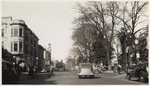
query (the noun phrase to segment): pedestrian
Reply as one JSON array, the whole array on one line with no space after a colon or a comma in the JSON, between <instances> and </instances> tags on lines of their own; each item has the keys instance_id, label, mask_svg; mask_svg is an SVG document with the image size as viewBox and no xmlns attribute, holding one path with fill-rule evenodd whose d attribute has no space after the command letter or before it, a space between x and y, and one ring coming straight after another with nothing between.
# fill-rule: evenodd
<instances>
[{"instance_id":1,"label":"pedestrian","mask_svg":"<svg viewBox=\"0 0 150 86\"><path fill-rule=\"evenodd\" d=\"M118 64L117 69L119 75L121 75L121 66L122 65Z\"/></svg>"},{"instance_id":2,"label":"pedestrian","mask_svg":"<svg viewBox=\"0 0 150 86\"><path fill-rule=\"evenodd\" d=\"M33 66L29 66L28 78L34 78L34 73Z\"/></svg>"},{"instance_id":3,"label":"pedestrian","mask_svg":"<svg viewBox=\"0 0 150 86\"><path fill-rule=\"evenodd\" d=\"M21 74L21 67L19 66L18 65L17 72L20 78Z\"/></svg>"},{"instance_id":4,"label":"pedestrian","mask_svg":"<svg viewBox=\"0 0 150 86\"><path fill-rule=\"evenodd\" d=\"M48 77L52 76L51 75L51 66L49 66L48 71Z\"/></svg>"},{"instance_id":5,"label":"pedestrian","mask_svg":"<svg viewBox=\"0 0 150 86\"><path fill-rule=\"evenodd\" d=\"M36 66L34 69L35 77L38 78L37 70L38 71L37 67Z\"/></svg>"}]
</instances>

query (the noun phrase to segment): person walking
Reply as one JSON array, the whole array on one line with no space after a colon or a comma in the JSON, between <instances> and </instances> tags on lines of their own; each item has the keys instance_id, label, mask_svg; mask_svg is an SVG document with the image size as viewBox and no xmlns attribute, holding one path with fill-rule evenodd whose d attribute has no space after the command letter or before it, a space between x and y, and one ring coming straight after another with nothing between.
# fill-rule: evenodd
<instances>
[{"instance_id":1,"label":"person walking","mask_svg":"<svg viewBox=\"0 0 150 86\"><path fill-rule=\"evenodd\" d=\"M38 73L37 75L38 69L39 68L35 67L34 70L35 77L38 78Z\"/></svg>"},{"instance_id":2,"label":"person walking","mask_svg":"<svg viewBox=\"0 0 150 86\"><path fill-rule=\"evenodd\" d=\"M34 78L34 73L33 66L29 66L28 78Z\"/></svg>"},{"instance_id":3,"label":"person walking","mask_svg":"<svg viewBox=\"0 0 150 86\"><path fill-rule=\"evenodd\" d=\"M51 75L51 66L49 66L48 71L48 77L52 76Z\"/></svg>"},{"instance_id":4,"label":"person walking","mask_svg":"<svg viewBox=\"0 0 150 86\"><path fill-rule=\"evenodd\" d=\"M117 69L119 75L121 75L121 65L119 63Z\"/></svg>"}]
</instances>

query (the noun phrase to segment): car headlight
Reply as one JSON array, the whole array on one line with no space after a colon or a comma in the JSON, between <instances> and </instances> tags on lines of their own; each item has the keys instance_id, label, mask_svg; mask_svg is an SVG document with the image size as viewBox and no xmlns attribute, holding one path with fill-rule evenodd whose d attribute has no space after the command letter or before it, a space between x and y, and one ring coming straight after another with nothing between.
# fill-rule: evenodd
<instances>
[{"instance_id":1,"label":"car headlight","mask_svg":"<svg viewBox=\"0 0 150 86\"><path fill-rule=\"evenodd\" d=\"M146 66L146 71L149 72L149 68L147 67Z\"/></svg>"}]
</instances>

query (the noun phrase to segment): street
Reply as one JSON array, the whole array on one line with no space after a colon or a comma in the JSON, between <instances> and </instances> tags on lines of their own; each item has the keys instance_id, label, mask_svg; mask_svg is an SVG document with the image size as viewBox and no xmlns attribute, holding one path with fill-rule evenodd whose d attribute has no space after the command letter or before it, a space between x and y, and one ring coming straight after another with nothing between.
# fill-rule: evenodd
<instances>
[{"instance_id":1,"label":"street","mask_svg":"<svg viewBox=\"0 0 150 86\"><path fill-rule=\"evenodd\" d=\"M111 71L107 71L103 73L95 74L95 78L94 79L86 78L79 79L78 76L78 75L77 71L63 71L61 72L55 72L53 76L49 78L47 74L46 73L42 74L40 74L39 73L38 78L30 79L27 78L27 74L24 74L22 75L18 84L47 84L52 85L50 84L55 85L55 84L58 85L109 85L107 84L116 85L145 85L148 83L142 83L136 80L134 80L130 81L125 78L125 74L121 74L121 75L116 74Z\"/></svg>"}]
</instances>

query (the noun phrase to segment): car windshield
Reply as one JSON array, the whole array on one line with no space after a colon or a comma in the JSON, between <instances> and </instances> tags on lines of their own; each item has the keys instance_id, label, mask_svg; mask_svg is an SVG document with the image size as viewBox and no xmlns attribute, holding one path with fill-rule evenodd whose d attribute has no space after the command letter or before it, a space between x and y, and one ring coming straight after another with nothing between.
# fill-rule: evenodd
<instances>
[{"instance_id":1,"label":"car windshield","mask_svg":"<svg viewBox=\"0 0 150 86\"><path fill-rule=\"evenodd\" d=\"M91 68L91 64L87 63L83 63L79 65L81 66L79 67L84 68Z\"/></svg>"}]
</instances>

